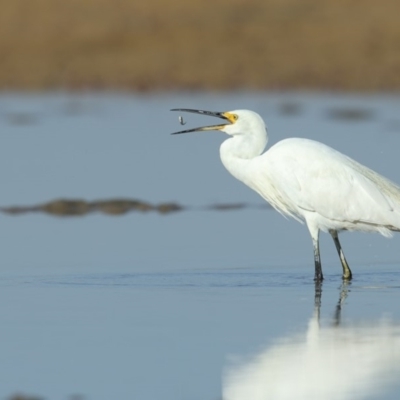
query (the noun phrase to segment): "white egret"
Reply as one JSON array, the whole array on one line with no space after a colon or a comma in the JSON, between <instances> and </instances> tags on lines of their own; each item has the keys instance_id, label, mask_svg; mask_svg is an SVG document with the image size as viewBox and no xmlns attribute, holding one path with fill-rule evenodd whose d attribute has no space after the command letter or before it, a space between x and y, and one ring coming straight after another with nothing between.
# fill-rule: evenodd
<instances>
[{"instance_id":1,"label":"white egret","mask_svg":"<svg viewBox=\"0 0 400 400\"><path fill-rule=\"evenodd\" d=\"M199 131L221 130L232 137L223 142L220 148L221 161L227 170L235 177L257 192L279 212L283 215L292 217L301 222L305 222L310 232L314 248L315 280L322 281L323 277L319 247L319 231L329 232L333 238L343 269L343 280L352 279L352 273L342 250L337 233L344 230L354 231L377 232L389 238L393 231L400 231L400 187L384 177L341 153L319 142L300 138L293 138L282 140L263 153L268 139L266 127L260 115L250 110L238 110L227 112L215 112L187 109L175 109L171 111L182 111L223 118L227 123L217 125L195 128L173 133L178 134Z\"/></svg>"}]
</instances>

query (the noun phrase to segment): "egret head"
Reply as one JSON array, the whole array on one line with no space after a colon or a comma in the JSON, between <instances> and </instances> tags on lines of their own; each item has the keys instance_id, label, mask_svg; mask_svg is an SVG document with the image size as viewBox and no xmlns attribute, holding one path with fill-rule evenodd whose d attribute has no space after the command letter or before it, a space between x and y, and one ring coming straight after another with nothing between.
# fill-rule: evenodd
<instances>
[{"instance_id":1,"label":"egret head","mask_svg":"<svg viewBox=\"0 0 400 400\"><path fill-rule=\"evenodd\" d=\"M173 133L174 134L179 134L200 131L220 130L232 136L252 132L261 129L265 132L265 124L261 117L255 112L248 110L237 110L226 112L214 112L201 110L185 109L173 109L170 111L179 111L188 112L217 117L223 119L224 123L216 125L207 126L194 128Z\"/></svg>"}]
</instances>

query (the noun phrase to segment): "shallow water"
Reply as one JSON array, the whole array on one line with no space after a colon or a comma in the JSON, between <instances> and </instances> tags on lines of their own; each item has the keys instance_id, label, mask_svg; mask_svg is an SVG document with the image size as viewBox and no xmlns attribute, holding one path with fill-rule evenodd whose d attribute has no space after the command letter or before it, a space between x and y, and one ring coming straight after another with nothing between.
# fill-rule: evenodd
<instances>
[{"instance_id":1,"label":"shallow water","mask_svg":"<svg viewBox=\"0 0 400 400\"><path fill-rule=\"evenodd\" d=\"M266 208L249 208L227 211L203 210L212 203L264 204L262 199L228 175L218 159L218 147L225 136L214 132L173 137L168 134L179 129L178 115L167 110L178 106L216 110L247 108L260 112L267 121L271 143L293 135L321 140L399 182L400 96L377 96L373 97L234 93L228 95L172 94L137 96L112 94L60 95L27 95L5 94L0 97L0 158L1 206L33 205L60 198L94 201L115 198L139 199L155 204L174 201L190 209L167 215L134 212L119 216L92 214L82 217L54 217L42 214L1 215L0 319L2 323L0 353L0 398L18 392L41 395L49 399L64 399L76 393L91 399L125 398L130 399L237 399L245 385L241 371L251 371L254 359L266 359L282 340L304 349L302 338L315 323L312 245L305 227ZM393 358L400 351L395 329L370 330L386 317L395 328L400 322L400 235L388 240L376 235L344 234L341 243L355 275L342 306L338 332L357 334L365 327L376 340L369 353L373 358L382 341L393 343ZM330 324L337 323L336 306L342 292L339 262L331 239L324 234L320 243L326 279L322 287L321 328L316 334L325 344ZM399 371L394 367L383 372L377 359L376 369L370 368L368 378L353 378L354 385L332 393L332 399L367 398L398 399L400 385L388 378ZM343 370L334 357L318 377L322 387L333 371ZM198 116L186 116L187 127L210 122ZM271 370L259 368L249 375L268 379ZM324 348L303 361L313 366ZM287 376L287 381L274 380L283 388L295 375ZM264 398L270 398L271 387L266 384ZM347 369L348 378L356 367ZM300 387L294 394L301 399ZM346 364L346 351L340 361ZM364 363L356 363L361 372Z\"/></svg>"}]
</instances>

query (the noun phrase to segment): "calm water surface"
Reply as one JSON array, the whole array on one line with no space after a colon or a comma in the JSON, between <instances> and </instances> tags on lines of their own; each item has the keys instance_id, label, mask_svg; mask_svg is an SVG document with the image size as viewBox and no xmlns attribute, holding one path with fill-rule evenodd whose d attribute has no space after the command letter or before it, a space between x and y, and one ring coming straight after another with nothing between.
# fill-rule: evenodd
<instances>
[{"instance_id":1,"label":"calm water surface","mask_svg":"<svg viewBox=\"0 0 400 400\"><path fill-rule=\"evenodd\" d=\"M41 214L14 216L0 214L1 225L0 314L0 399L19 392L58 400L78 393L89 399L199 400L298 399L398 399L400 392L398 379L400 360L400 235L388 240L375 235L345 234L341 241L356 278L348 287L341 287L341 268L332 242L326 234L320 239L325 277L320 306L316 306L311 241L305 227L268 209L251 209L219 212L196 209L168 215L132 213L117 217L94 214L83 217L57 218ZM35 204L58 198L94 200L113 198L136 198L154 203L172 201L195 207L216 203L263 203L259 197L230 176L219 162L218 148L225 135L211 131L172 138L169 133L179 130L178 115L167 110L177 107L223 110L250 108L260 113L267 121L271 144L292 135L321 140L400 183L400 97L382 96L366 97L305 94L268 94L232 93L228 95L183 94L133 95L106 94L70 95L65 94L31 95L3 94L0 98L0 158L1 206ZM214 120L188 114L186 127L210 123ZM341 298L340 314L336 306Z\"/></svg>"}]
</instances>

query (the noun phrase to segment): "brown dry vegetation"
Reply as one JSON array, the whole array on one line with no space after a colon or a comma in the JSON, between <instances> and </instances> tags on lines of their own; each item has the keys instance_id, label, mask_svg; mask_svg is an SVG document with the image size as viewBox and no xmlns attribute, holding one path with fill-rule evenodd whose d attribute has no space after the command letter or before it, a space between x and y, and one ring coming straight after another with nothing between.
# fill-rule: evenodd
<instances>
[{"instance_id":1,"label":"brown dry vegetation","mask_svg":"<svg viewBox=\"0 0 400 400\"><path fill-rule=\"evenodd\" d=\"M160 0L135 1L131 0L0 0L0 89L104 88L123 89L226 89L239 88L262 89L284 89L303 88L353 90L400 90L400 0L175 0L164 1Z\"/></svg>"}]
</instances>

